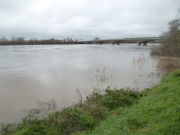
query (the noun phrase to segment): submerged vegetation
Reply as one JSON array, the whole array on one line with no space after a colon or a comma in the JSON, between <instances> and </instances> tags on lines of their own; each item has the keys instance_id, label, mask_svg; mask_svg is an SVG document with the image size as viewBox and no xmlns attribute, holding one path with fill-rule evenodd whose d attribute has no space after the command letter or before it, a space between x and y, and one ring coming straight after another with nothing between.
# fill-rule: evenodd
<instances>
[{"instance_id":1,"label":"submerged vegetation","mask_svg":"<svg viewBox=\"0 0 180 135\"><path fill-rule=\"evenodd\" d=\"M99 92L95 92L91 95L82 103L64 109L60 111L50 112L46 117L40 117L36 115L29 115L23 119L21 123L17 125L1 125L1 135L73 135L77 134L84 135L120 135L130 134L158 135L180 135L180 109L179 107L180 101L179 97L180 93L180 71L176 71L165 77L159 85L151 89L146 90L141 92L137 92L132 90L127 89L113 90L108 87L105 91Z\"/></svg>"}]
</instances>

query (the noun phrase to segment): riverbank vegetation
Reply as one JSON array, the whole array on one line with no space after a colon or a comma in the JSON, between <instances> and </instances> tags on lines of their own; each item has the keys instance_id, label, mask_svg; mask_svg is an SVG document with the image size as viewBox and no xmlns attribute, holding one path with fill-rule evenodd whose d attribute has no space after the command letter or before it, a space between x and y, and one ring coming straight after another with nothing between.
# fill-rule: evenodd
<instances>
[{"instance_id":1,"label":"riverbank vegetation","mask_svg":"<svg viewBox=\"0 0 180 135\"><path fill-rule=\"evenodd\" d=\"M157 86L153 88L146 93L146 96L143 96L138 102L138 103L129 108L119 108L115 110L115 113L110 116L93 130L91 131L86 132L82 133L78 133L81 135L179 135L180 133L180 101L179 97L180 93L180 70L170 74L162 79L161 83Z\"/></svg>"},{"instance_id":2,"label":"riverbank vegetation","mask_svg":"<svg viewBox=\"0 0 180 135\"><path fill-rule=\"evenodd\" d=\"M37 117L37 113L41 112L37 111L33 114L29 115L23 119L21 123L17 125L1 125L1 135L68 135L73 135L77 134L84 135L121 135L130 134L159 135L169 135L171 134L176 135L180 135L180 110L179 106L180 102L179 96L180 94L180 71L176 71L163 78L161 83L157 86L151 89L146 90L141 92L137 92L129 89L112 90L109 88L104 91L100 92L95 92L86 99L85 101L71 107L66 108L60 111L53 112L45 116L41 117Z\"/></svg>"},{"instance_id":3,"label":"riverbank vegetation","mask_svg":"<svg viewBox=\"0 0 180 135\"><path fill-rule=\"evenodd\" d=\"M158 63L157 68L161 70L160 71L166 74L167 73L174 71L176 69L180 69L180 57L159 57L158 59Z\"/></svg>"},{"instance_id":4,"label":"riverbank vegetation","mask_svg":"<svg viewBox=\"0 0 180 135\"><path fill-rule=\"evenodd\" d=\"M136 92L128 89L112 90L108 88L109 89L107 89L101 93L99 92L95 92L87 98L87 100L82 103L80 103L71 107L66 108L61 111L57 111L49 114L48 116L44 117L39 116L39 114L43 114L44 113L39 111L42 109L32 111L32 113L22 120L22 122L18 125L2 125L1 128L1 135L58 135L60 134L65 135L69 135L81 131L93 129L96 126L110 114L116 109L120 107L129 107L137 103L139 99L143 96L144 92Z\"/></svg>"},{"instance_id":5,"label":"riverbank vegetation","mask_svg":"<svg viewBox=\"0 0 180 135\"><path fill-rule=\"evenodd\" d=\"M176 57L180 57L180 18L176 18L178 19L172 20L169 24L169 30L167 32L163 33L161 37L161 41L160 46L156 47L155 46L152 50L152 55L165 56Z\"/></svg>"}]
</instances>

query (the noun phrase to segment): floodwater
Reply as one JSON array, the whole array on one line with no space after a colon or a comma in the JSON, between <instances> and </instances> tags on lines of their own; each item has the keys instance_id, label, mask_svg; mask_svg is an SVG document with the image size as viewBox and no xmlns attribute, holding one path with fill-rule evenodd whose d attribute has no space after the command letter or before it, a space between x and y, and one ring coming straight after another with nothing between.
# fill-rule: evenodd
<instances>
[{"instance_id":1,"label":"floodwater","mask_svg":"<svg viewBox=\"0 0 180 135\"><path fill-rule=\"evenodd\" d=\"M88 95L95 89L99 89L101 90L109 86L113 88L120 88L129 87L138 90L150 87L158 83L160 79L160 72L157 68L157 60L149 55L151 46L143 47L145 46L138 46L134 44L124 45L58 45L30 46L32 45L24 46L0 46L0 123L5 122L17 122L26 114L27 110L35 107L38 101L44 101L55 100L59 108L72 105L78 101L77 88L84 98Z\"/></svg>"}]
</instances>

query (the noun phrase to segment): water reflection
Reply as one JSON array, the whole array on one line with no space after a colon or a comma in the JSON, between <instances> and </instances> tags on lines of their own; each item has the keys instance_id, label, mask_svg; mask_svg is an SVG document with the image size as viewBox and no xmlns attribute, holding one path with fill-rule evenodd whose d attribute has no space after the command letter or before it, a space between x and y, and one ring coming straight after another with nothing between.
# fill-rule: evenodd
<instances>
[{"instance_id":1,"label":"water reflection","mask_svg":"<svg viewBox=\"0 0 180 135\"><path fill-rule=\"evenodd\" d=\"M110 46L102 45L101 46L95 45L76 45L60 46L56 45L52 46L6 46L0 47L0 105L1 109L0 114L0 122L12 122L17 121L23 117L27 109L36 108L36 101L47 101L51 99L56 100L58 108L62 108L71 105L77 102L78 100L76 89L80 90L83 97L85 97L95 89L103 89L109 86L116 88L130 87L137 90L141 90L156 84L159 82L160 75L157 66L157 59L150 56L150 46L146 47L133 45Z\"/></svg>"}]
</instances>

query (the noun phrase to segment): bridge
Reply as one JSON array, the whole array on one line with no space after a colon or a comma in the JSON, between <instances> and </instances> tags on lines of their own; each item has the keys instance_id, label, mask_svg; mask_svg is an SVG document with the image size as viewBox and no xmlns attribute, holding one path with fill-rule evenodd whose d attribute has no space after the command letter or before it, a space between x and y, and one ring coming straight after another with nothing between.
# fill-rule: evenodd
<instances>
[{"instance_id":1,"label":"bridge","mask_svg":"<svg viewBox=\"0 0 180 135\"><path fill-rule=\"evenodd\" d=\"M140 45L147 46L148 43L159 43L161 38L159 37L141 37L137 38L130 38L114 39L109 39L97 40L81 41L77 42L80 44L109 44L118 45L128 43L134 43Z\"/></svg>"}]
</instances>

